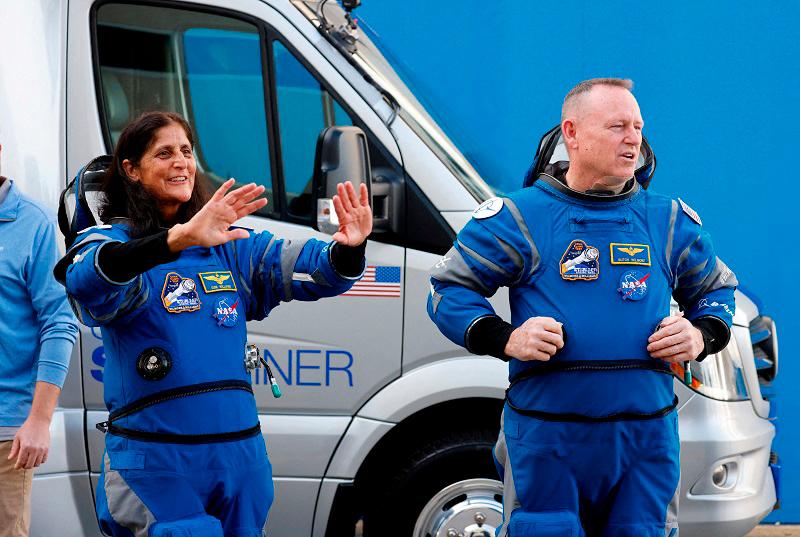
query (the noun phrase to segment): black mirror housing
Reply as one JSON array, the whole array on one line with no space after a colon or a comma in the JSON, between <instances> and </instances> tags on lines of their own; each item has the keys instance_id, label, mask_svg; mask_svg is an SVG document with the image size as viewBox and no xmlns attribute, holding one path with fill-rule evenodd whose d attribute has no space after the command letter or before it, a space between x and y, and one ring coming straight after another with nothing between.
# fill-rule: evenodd
<instances>
[{"instance_id":1,"label":"black mirror housing","mask_svg":"<svg viewBox=\"0 0 800 537\"><path fill-rule=\"evenodd\" d=\"M362 183L367 185L371 207L372 203L371 169L370 165L367 136L360 128L351 126L333 126L322 130L317 140L312 188L313 192L313 207L317 208L316 229L330 234L338 229L338 221L333 210L332 199L337 192L336 185L349 180L353 184L357 191Z\"/></svg>"}]
</instances>

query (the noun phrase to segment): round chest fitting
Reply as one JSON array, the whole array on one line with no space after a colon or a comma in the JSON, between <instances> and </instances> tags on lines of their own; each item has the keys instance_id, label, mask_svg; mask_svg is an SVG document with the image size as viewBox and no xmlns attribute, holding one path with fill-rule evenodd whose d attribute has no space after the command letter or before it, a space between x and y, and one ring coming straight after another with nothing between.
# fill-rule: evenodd
<instances>
[{"instance_id":1,"label":"round chest fitting","mask_svg":"<svg viewBox=\"0 0 800 537\"><path fill-rule=\"evenodd\" d=\"M138 356L137 363L137 371L142 378L154 381L163 379L170 371L172 364L171 355L165 350L158 347L152 347L145 350Z\"/></svg>"}]
</instances>

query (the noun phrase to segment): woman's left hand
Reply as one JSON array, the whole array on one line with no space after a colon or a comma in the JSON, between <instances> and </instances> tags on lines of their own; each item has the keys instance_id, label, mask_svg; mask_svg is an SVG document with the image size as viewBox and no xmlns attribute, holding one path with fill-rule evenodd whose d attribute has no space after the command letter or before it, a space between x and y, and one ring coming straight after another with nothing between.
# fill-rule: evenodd
<instances>
[{"instance_id":1,"label":"woman's left hand","mask_svg":"<svg viewBox=\"0 0 800 537\"><path fill-rule=\"evenodd\" d=\"M365 241L372 230L373 219L372 210L369 204L368 190L365 184L360 185L360 197L356 195L355 187L348 180L345 184L337 184L337 194L333 198L333 203L339 222L339 230L331 237L338 243L349 246L358 246Z\"/></svg>"}]
</instances>

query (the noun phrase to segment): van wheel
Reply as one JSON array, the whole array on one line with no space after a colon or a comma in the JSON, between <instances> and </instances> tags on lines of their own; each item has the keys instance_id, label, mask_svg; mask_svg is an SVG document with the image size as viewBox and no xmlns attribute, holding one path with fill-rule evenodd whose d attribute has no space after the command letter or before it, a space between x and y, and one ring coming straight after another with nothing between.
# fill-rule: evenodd
<instances>
[{"instance_id":1,"label":"van wheel","mask_svg":"<svg viewBox=\"0 0 800 537\"><path fill-rule=\"evenodd\" d=\"M502 486L492 459L492 449L496 440L497 431L478 430L466 432L451 433L429 442L398 461L394 471L374 480L365 495L364 537L431 537L464 534L469 527L476 528L479 523L485 529L495 529L502 521ZM453 528L456 533L448 533Z\"/></svg>"}]
</instances>

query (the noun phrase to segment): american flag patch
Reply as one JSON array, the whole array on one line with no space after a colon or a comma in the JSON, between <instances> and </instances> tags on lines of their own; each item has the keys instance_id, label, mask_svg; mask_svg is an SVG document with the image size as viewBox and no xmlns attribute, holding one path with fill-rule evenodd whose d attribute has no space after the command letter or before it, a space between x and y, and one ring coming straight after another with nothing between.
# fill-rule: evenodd
<instances>
[{"instance_id":1,"label":"american flag patch","mask_svg":"<svg viewBox=\"0 0 800 537\"><path fill-rule=\"evenodd\" d=\"M355 283L351 289L341 295L342 296L383 297L401 297L401 269L397 266L380 266L368 265L365 270L364 276Z\"/></svg>"}]
</instances>

